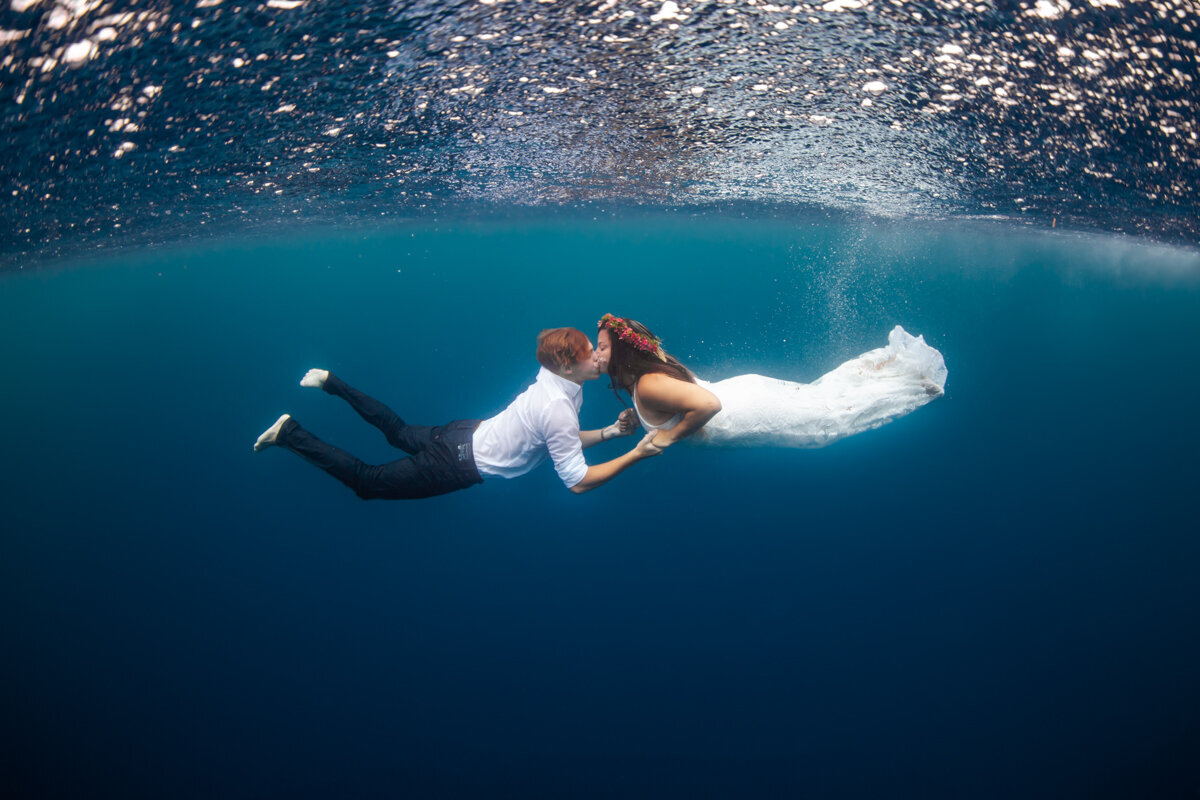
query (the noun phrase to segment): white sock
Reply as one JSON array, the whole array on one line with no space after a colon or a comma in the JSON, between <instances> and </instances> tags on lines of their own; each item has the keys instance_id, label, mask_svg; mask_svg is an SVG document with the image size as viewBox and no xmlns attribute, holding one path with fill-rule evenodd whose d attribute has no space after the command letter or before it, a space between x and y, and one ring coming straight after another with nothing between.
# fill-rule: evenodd
<instances>
[{"instance_id":1,"label":"white sock","mask_svg":"<svg viewBox=\"0 0 1200 800\"><path fill-rule=\"evenodd\" d=\"M285 422L291 419L290 414L285 413L269 428L260 435L253 447L254 451L260 451L269 447L274 446L278 435Z\"/></svg>"},{"instance_id":2,"label":"white sock","mask_svg":"<svg viewBox=\"0 0 1200 800\"><path fill-rule=\"evenodd\" d=\"M303 387L316 388L322 388L329 375L327 370L314 368L309 370L301 380L299 384Z\"/></svg>"}]
</instances>

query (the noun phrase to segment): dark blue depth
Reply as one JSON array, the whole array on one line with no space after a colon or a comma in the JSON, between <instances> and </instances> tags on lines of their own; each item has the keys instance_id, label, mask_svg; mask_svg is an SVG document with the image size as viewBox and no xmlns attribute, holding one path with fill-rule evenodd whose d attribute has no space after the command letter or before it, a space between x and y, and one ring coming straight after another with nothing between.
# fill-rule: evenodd
<instances>
[{"instance_id":1,"label":"dark blue depth","mask_svg":"<svg viewBox=\"0 0 1200 800\"><path fill-rule=\"evenodd\" d=\"M289 241L226 242L0 279L0 340L7 342L0 422L4 531L0 567L5 782L12 797L617 797L1187 797L1200 790L1200 656L1195 511L1197 255L1118 240L965 229L645 217L621 221L405 228ZM950 370L946 396L904 419L820 451L676 449L586 496L566 493L550 469L423 502L367 503L288 452L251 453L253 439L284 410L366 459L395 457L381 438L334 398L296 386L307 367L326 366L417 422L492 414L534 376L533 337L545 325L591 326L606 310L643 319L703 377L754 371L805 381L882 341L897 322L943 350ZM585 387L584 425L609 423L621 405L598 382Z\"/></svg>"}]
</instances>

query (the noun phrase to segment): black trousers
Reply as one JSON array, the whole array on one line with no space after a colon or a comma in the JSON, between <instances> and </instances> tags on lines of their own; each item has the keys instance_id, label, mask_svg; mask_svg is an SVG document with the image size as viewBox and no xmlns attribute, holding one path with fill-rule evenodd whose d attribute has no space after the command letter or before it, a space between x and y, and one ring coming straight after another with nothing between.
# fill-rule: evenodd
<instances>
[{"instance_id":1,"label":"black trousers","mask_svg":"<svg viewBox=\"0 0 1200 800\"><path fill-rule=\"evenodd\" d=\"M383 432L389 443L411 455L383 465L368 465L347 452L323 442L291 419L281 428L276 444L299 455L336 478L364 499L415 499L444 494L483 482L474 462L472 436L479 420L461 420L434 427L409 425L383 404L359 392L330 374L323 387L327 393L343 398L363 419Z\"/></svg>"}]
</instances>

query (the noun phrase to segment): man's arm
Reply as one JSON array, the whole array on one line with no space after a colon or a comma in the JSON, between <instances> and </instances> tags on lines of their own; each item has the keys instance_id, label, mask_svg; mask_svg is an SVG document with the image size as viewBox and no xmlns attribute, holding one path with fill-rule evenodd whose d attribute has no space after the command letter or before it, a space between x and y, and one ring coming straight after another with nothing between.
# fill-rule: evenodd
<instances>
[{"instance_id":1,"label":"man's arm","mask_svg":"<svg viewBox=\"0 0 1200 800\"><path fill-rule=\"evenodd\" d=\"M621 412L616 422L602 429L580 431L579 436L584 450L597 443L611 439L627 436L633 433L636 427L636 422L633 409L626 409Z\"/></svg>"},{"instance_id":2,"label":"man's arm","mask_svg":"<svg viewBox=\"0 0 1200 800\"><path fill-rule=\"evenodd\" d=\"M589 465L582 481L569 488L573 493L580 494L603 485L632 465L643 459L658 455L663 451L651 442L654 437L654 431L644 437L634 449L619 457L597 465Z\"/></svg>"}]
</instances>

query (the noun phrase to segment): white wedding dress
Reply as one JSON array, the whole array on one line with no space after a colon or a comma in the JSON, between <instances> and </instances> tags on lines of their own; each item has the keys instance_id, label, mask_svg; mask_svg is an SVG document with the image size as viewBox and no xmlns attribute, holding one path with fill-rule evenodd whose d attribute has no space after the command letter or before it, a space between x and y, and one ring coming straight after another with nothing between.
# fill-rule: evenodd
<instances>
[{"instance_id":1,"label":"white wedding dress","mask_svg":"<svg viewBox=\"0 0 1200 800\"><path fill-rule=\"evenodd\" d=\"M711 391L721 400L722 410L699 431L685 441L716 446L780 446L814 448L882 425L943 395L947 371L941 352L927 344L921 336L913 337L897 325L890 333L888 346L872 350L844 363L808 385L754 374L743 375L712 383L698 379L698 384ZM658 426L648 424L637 408L635 395L635 409L646 431L675 427L681 414Z\"/></svg>"}]
</instances>

